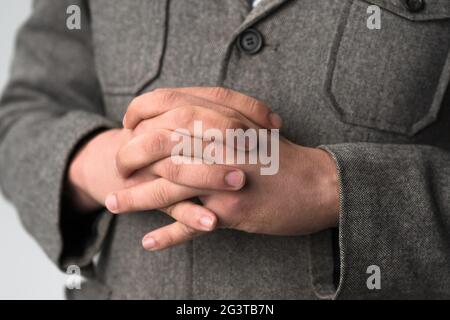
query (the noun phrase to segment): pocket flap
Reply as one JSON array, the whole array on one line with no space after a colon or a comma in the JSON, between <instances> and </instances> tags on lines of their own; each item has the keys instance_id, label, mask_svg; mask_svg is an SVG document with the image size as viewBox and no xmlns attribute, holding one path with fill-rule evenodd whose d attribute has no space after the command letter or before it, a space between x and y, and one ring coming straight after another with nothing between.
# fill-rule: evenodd
<instances>
[{"instance_id":1,"label":"pocket flap","mask_svg":"<svg viewBox=\"0 0 450 320\"><path fill-rule=\"evenodd\" d=\"M345 3L340 27L335 36L335 45L331 52L325 91L330 100L330 104L341 120L346 123L404 135L413 136L436 120L450 80L450 19L438 19L435 13L431 21L431 10L440 11L439 17L449 13L450 0L446 0L445 4L440 0L425 0L425 8L418 13L414 21L409 19L411 12L399 4L407 0L355 0ZM367 9L369 3L382 4L381 27L378 31L366 27Z\"/></svg>"},{"instance_id":2,"label":"pocket flap","mask_svg":"<svg viewBox=\"0 0 450 320\"><path fill-rule=\"evenodd\" d=\"M95 59L98 72L104 94L136 94L147 84L157 77L161 63L165 44L167 5L167 0L150 1L146 0L135 0L125 5L121 0L94 0L90 2Z\"/></svg>"},{"instance_id":3,"label":"pocket flap","mask_svg":"<svg viewBox=\"0 0 450 320\"><path fill-rule=\"evenodd\" d=\"M425 6L421 10L417 12L413 12L409 9L407 4L408 0L363 0L368 3L376 5L397 15L413 21L425 21L443 19L450 19L450 0L423 0Z\"/></svg>"}]
</instances>

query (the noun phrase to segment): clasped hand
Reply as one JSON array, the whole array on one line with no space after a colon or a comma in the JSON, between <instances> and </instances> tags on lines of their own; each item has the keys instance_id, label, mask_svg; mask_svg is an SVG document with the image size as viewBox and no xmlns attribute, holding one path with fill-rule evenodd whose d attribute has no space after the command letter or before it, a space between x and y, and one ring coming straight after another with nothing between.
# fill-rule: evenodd
<instances>
[{"instance_id":1,"label":"clasped hand","mask_svg":"<svg viewBox=\"0 0 450 320\"><path fill-rule=\"evenodd\" d=\"M338 181L334 161L326 151L297 145L280 136L279 141L279 171L273 175L262 175L260 169L262 164L258 162L254 164L225 164L200 161L174 161L172 151L177 142L172 139L173 132L181 128L188 132L193 144L205 146L208 142L194 130L194 121L201 121L203 130L213 129L219 131L225 138L227 129L279 129L282 125L281 118L270 110L265 103L227 88L193 88L159 89L135 98L128 107L123 122L124 128L105 131L95 137L80 150L70 166L69 179L77 194L77 198L84 208L94 208L103 203L112 213L121 214L157 209L171 216L176 221L166 226L149 232L143 239L143 246L149 250L159 250L179 244L217 228L230 228L247 232L277 235L304 235L337 226L339 210ZM214 143L222 146L224 153L235 147L225 140ZM246 145L246 149L234 152L249 153L259 146ZM181 157L196 158L191 154L182 154ZM192 200L197 197L201 202Z\"/></svg>"}]
</instances>

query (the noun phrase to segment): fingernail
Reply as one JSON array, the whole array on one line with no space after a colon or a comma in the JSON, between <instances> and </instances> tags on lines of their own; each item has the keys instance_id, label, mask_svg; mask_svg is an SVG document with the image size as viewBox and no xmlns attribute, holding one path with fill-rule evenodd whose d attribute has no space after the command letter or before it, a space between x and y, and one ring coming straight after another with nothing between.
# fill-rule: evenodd
<instances>
[{"instance_id":1,"label":"fingernail","mask_svg":"<svg viewBox=\"0 0 450 320\"><path fill-rule=\"evenodd\" d=\"M123 118L123 123L122 121L123 124L124 129L126 125L126 113Z\"/></svg>"},{"instance_id":2,"label":"fingernail","mask_svg":"<svg viewBox=\"0 0 450 320\"><path fill-rule=\"evenodd\" d=\"M232 187L239 187L242 185L243 181L244 178L242 173L239 171L231 171L225 176L225 180L228 185Z\"/></svg>"},{"instance_id":3,"label":"fingernail","mask_svg":"<svg viewBox=\"0 0 450 320\"><path fill-rule=\"evenodd\" d=\"M108 195L106 199L105 204L106 207L109 211L114 213L117 212L118 208L118 206L117 197L114 195Z\"/></svg>"},{"instance_id":4,"label":"fingernail","mask_svg":"<svg viewBox=\"0 0 450 320\"><path fill-rule=\"evenodd\" d=\"M281 128L283 122L281 117L276 113L272 112L269 116L270 121L273 127L276 128Z\"/></svg>"},{"instance_id":5,"label":"fingernail","mask_svg":"<svg viewBox=\"0 0 450 320\"><path fill-rule=\"evenodd\" d=\"M152 237L147 237L143 239L143 245L145 249L150 250L154 249L156 246L156 242L154 238Z\"/></svg>"},{"instance_id":6,"label":"fingernail","mask_svg":"<svg viewBox=\"0 0 450 320\"><path fill-rule=\"evenodd\" d=\"M212 229L214 223L213 219L209 216L202 216L199 221L201 225L209 230Z\"/></svg>"}]
</instances>

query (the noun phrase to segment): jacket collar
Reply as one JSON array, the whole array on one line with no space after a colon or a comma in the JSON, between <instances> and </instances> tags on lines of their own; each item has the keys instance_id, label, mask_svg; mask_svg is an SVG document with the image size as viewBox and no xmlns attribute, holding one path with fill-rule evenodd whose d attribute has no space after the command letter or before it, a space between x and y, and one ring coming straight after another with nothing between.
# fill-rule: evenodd
<instances>
[{"instance_id":1,"label":"jacket collar","mask_svg":"<svg viewBox=\"0 0 450 320\"><path fill-rule=\"evenodd\" d=\"M291 0L261 0L257 6L251 10L244 21L236 31L236 34L238 34L250 26L268 15L273 11L282 5Z\"/></svg>"}]
</instances>

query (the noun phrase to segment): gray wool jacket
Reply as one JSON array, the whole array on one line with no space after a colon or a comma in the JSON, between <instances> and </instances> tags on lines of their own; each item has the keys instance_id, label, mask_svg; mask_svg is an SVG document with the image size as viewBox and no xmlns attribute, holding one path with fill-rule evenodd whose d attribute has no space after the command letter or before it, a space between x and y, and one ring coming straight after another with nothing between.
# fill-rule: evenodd
<instances>
[{"instance_id":1,"label":"gray wool jacket","mask_svg":"<svg viewBox=\"0 0 450 320\"><path fill-rule=\"evenodd\" d=\"M0 107L0 178L2 190L16 207L25 227L35 238L49 257L63 269L72 263L81 266L89 279L80 290L67 291L69 298L116 299L203 299L249 299L450 298L450 91L450 0L438 0L400 0L263 0L252 10L250 2L244 0L36 0L32 16L20 30L9 84L4 92ZM87 216L75 213L65 195L65 173L73 153L83 141L101 130L118 126L132 97L156 88L182 86L225 86L263 100L284 119L283 135L298 144L325 148L333 155L339 170L341 204L340 221L336 240L331 229L311 236L286 237L251 234L230 230L219 230L172 249L159 252L146 252L139 241L146 232L172 221L161 212L144 212L114 217L106 211ZM258 30L264 40L262 50L254 55L236 46L236 40L250 27ZM74 3L81 8L81 30L68 30L66 26L66 8ZM381 10L381 30L367 28L369 5L377 5ZM381 290L369 290L367 268L373 265L380 267Z\"/></svg>"}]
</instances>

